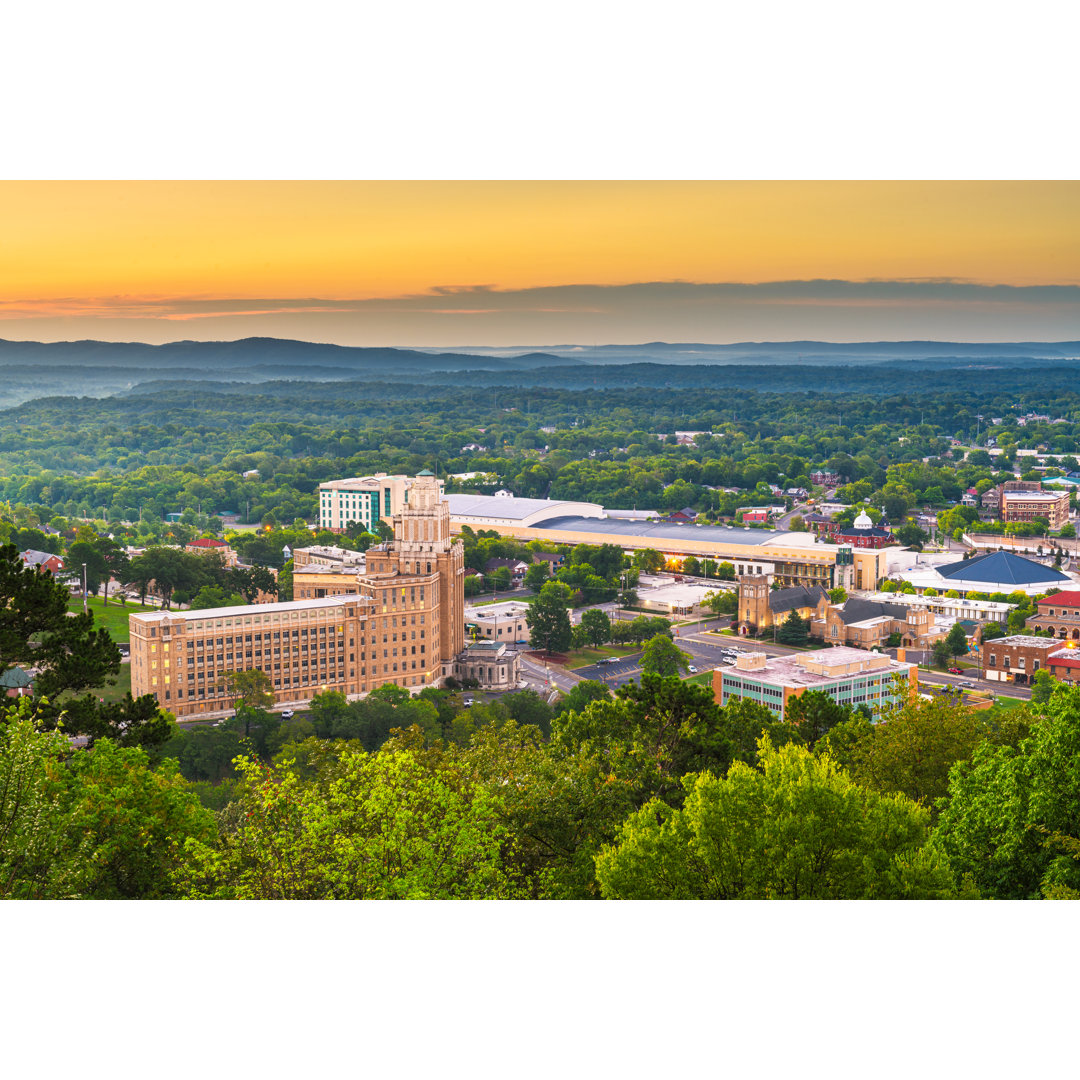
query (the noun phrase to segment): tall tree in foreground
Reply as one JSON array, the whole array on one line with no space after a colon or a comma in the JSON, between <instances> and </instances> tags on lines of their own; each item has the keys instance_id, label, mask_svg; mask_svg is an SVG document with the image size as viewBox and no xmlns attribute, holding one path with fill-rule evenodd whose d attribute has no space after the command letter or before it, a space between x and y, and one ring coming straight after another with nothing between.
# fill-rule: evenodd
<instances>
[{"instance_id":1,"label":"tall tree in foreground","mask_svg":"<svg viewBox=\"0 0 1080 1080\"><path fill-rule=\"evenodd\" d=\"M653 800L626 821L617 840L597 857L597 877L605 898L634 899L855 899L948 898L958 895L954 876L944 856L925 847L929 831L929 814L903 796L883 796L860 787L826 757L818 757L794 743L775 750L765 738L759 749L762 772L736 761L722 780L708 772L685 777L686 798L681 810Z\"/></svg>"},{"instance_id":2,"label":"tall tree in foreground","mask_svg":"<svg viewBox=\"0 0 1080 1080\"><path fill-rule=\"evenodd\" d=\"M1064 688L1057 691L1047 706L1045 718L1032 725L1030 735L1015 748L984 742L976 750L970 763L959 762L951 771L947 799L943 799L934 841L958 869L971 874L983 895L1002 899L1022 899L1061 895L1080 889L1080 860L1076 855L1080 837L1080 688Z\"/></svg>"},{"instance_id":3,"label":"tall tree in foreground","mask_svg":"<svg viewBox=\"0 0 1080 1080\"><path fill-rule=\"evenodd\" d=\"M245 780L235 814L223 828L220 844L189 843L190 896L248 899L444 899L509 898L510 890L499 859L505 833L488 791L466 776L452 758L419 749L420 733L401 741L372 754L346 745L330 771L306 782L298 776L287 753L278 768L271 769L250 759L240 759L237 766Z\"/></svg>"},{"instance_id":4,"label":"tall tree in foreground","mask_svg":"<svg viewBox=\"0 0 1080 1080\"><path fill-rule=\"evenodd\" d=\"M571 646L573 630L568 609L571 594L567 586L558 582L546 583L531 604L526 616L526 623L529 628L531 643L546 653L562 652Z\"/></svg>"}]
</instances>

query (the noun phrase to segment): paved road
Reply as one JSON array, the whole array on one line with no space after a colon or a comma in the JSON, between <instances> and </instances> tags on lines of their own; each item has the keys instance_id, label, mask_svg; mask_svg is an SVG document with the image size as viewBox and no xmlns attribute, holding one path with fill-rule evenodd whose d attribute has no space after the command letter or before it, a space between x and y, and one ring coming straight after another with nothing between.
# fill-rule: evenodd
<instances>
[{"instance_id":1,"label":"paved road","mask_svg":"<svg viewBox=\"0 0 1080 1080\"><path fill-rule=\"evenodd\" d=\"M555 688L564 693L569 692L577 682L581 681L583 676L577 672L570 672L563 668L552 665L547 665L529 656L521 655L521 667L523 679L529 687L534 689L549 688Z\"/></svg>"}]
</instances>

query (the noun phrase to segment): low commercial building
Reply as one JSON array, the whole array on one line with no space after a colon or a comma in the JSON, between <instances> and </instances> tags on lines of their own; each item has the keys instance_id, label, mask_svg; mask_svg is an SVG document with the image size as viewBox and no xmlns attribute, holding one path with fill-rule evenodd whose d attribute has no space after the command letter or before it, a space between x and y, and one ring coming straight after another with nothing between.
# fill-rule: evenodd
<instances>
[{"instance_id":1,"label":"low commercial building","mask_svg":"<svg viewBox=\"0 0 1080 1080\"><path fill-rule=\"evenodd\" d=\"M1037 671L1046 666L1050 655L1062 648L1058 640L1030 635L1012 635L981 642L980 648L981 677L990 681L1011 682L1021 685L1029 684Z\"/></svg>"},{"instance_id":2,"label":"low commercial building","mask_svg":"<svg viewBox=\"0 0 1080 1080\"><path fill-rule=\"evenodd\" d=\"M873 591L859 593L859 599L880 603L900 604L909 609L920 608L930 610L935 617L979 623L996 623L1005 626L1009 613L1016 605L1005 602L974 600L959 597L931 596L915 593L889 593Z\"/></svg>"},{"instance_id":3,"label":"low commercial building","mask_svg":"<svg viewBox=\"0 0 1080 1080\"><path fill-rule=\"evenodd\" d=\"M519 601L507 601L505 602L466 607L464 612L466 640L478 638L499 642L529 642L529 632L526 621L526 615L530 608L529 604Z\"/></svg>"},{"instance_id":4,"label":"low commercial building","mask_svg":"<svg viewBox=\"0 0 1080 1080\"><path fill-rule=\"evenodd\" d=\"M762 653L742 653L733 665L726 665L713 670L713 697L722 707L734 700L750 700L765 706L783 721L791 700L811 690L823 692L840 704L856 708L865 705L873 717L918 687L916 666L884 654L864 652L856 648L836 647L790 656L769 658Z\"/></svg>"},{"instance_id":5,"label":"low commercial building","mask_svg":"<svg viewBox=\"0 0 1080 1080\"><path fill-rule=\"evenodd\" d=\"M731 584L716 582L710 584L701 579L696 581L662 584L651 588L639 583L638 590L639 606L647 610L672 615L689 615L709 610L704 607L704 601L709 594L731 588Z\"/></svg>"}]
</instances>

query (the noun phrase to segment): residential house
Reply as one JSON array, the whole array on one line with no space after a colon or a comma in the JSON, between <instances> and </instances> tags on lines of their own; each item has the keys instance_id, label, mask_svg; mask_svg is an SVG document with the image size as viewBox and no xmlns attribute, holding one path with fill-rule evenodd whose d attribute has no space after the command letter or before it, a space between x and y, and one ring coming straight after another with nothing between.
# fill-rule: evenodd
<instances>
[{"instance_id":1,"label":"residential house","mask_svg":"<svg viewBox=\"0 0 1080 1080\"><path fill-rule=\"evenodd\" d=\"M40 572L47 572L55 574L64 569L64 560L58 555L33 549L27 549L21 553L21 558L25 566L34 568Z\"/></svg>"}]
</instances>

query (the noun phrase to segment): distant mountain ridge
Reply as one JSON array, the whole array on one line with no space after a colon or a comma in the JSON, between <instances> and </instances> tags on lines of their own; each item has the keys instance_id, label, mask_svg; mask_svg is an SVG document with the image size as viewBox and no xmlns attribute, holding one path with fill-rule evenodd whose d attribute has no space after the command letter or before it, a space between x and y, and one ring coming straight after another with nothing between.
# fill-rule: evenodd
<instances>
[{"instance_id":1,"label":"distant mountain ridge","mask_svg":"<svg viewBox=\"0 0 1080 1080\"><path fill-rule=\"evenodd\" d=\"M866 385L876 379L884 387L897 378L961 369L977 373L1024 370L1033 364L1061 369L1062 377L1074 378L1080 361L1080 342L963 343L931 341L836 343L809 341L717 344L652 342L639 345L553 346L547 349L470 349L448 350L347 346L276 338L256 337L221 342L179 341L158 345L88 340L50 343L0 340L0 410L42 397L99 397L143 391L142 387L164 383L253 384L280 382L400 384L411 389L425 382L517 387L544 385L555 387L656 386L763 385L780 379L791 388L811 389L822 382Z\"/></svg>"},{"instance_id":2,"label":"distant mountain ridge","mask_svg":"<svg viewBox=\"0 0 1080 1080\"><path fill-rule=\"evenodd\" d=\"M0 339L0 365L28 362L51 365L89 362L108 367L154 368L159 365L172 371L178 364L194 370L204 366L255 367L293 363L303 366L315 365L350 371L367 366L383 368L388 362L422 370L447 370L495 367L502 369L516 361L532 365L540 359L549 364L579 364L578 358L533 353L523 357L506 358L445 351L434 352L399 348L346 346L264 337L253 337L233 341L207 342L186 340L157 345L135 342L116 343L88 340L49 343Z\"/></svg>"}]
</instances>

